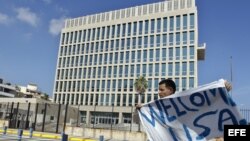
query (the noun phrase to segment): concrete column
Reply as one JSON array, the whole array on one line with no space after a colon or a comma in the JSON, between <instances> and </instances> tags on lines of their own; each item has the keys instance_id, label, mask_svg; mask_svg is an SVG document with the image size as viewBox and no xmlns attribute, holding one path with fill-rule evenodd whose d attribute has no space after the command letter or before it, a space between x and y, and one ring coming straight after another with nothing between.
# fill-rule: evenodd
<instances>
[{"instance_id":1,"label":"concrete column","mask_svg":"<svg viewBox=\"0 0 250 141\"><path fill-rule=\"evenodd\" d=\"M119 112L119 121L117 122L122 123L122 112Z\"/></svg>"},{"instance_id":2,"label":"concrete column","mask_svg":"<svg viewBox=\"0 0 250 141\"><path fill-rule=\"evenodd\" d=\"M90 111L86 111L86 123L87 125L90 124Z\"/></svg>"}]
</instances>

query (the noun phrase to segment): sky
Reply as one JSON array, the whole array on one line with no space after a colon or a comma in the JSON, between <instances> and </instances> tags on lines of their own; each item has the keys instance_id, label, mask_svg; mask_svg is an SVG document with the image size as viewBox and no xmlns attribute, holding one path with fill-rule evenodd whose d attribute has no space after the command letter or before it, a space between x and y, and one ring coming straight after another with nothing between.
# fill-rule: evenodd
<instances>
[{"instance_id":1,"label":"sky","mask_svg":"<svg viewBox=\"0 0 250 141\"><path fill-rule=\"evenodd\" d=\"M25 86L31 83L37 84L40 90L47 93L51 96L53 92L54 81L56 69L57 56L58 52L60 36L60 32L64 24L64 20L68 18L74 18L97 13L104 12L161 1L162 0L0 0L0 78L3 78L5 82ZM198 63L198 71L199 85L206 84L223 78L231 82L233 88L231 92L232 97L239 106L250 108L249 96L250 94L250 54L250 15L249 0L196 0L198 12L199 44L206 43L206 49L205 60Z\"/></svg>"}]
</instances>

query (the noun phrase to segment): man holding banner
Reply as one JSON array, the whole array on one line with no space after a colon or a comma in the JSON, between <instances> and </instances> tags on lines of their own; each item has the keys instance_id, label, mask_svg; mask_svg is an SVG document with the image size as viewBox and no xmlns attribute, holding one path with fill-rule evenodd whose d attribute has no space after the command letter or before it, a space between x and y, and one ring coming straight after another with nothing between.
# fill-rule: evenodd
<instances>
[{"instance_id":1,"label":"man holding banner","mask_svg":"<svg viewBox=\"0 0 250 141\"><path fill-rule=\"evenodd\" d=\"M171 79L167 79L163 80L159 83L159 95L160 99L143 105L143 106L138 105L137 108L141 110L139 110L139 116L148 136L151 141L177 141L208 140L217 137L222 137L223 133L224 125L228 124L239 125L243 125L247 124L246 120L242 118L241 114L239 112L235 103L228 94L228 91L231 90L231 85L226 81L222 79L203 86L174 94L176 89L175 83Z\"/></svg>"}]
</instances>

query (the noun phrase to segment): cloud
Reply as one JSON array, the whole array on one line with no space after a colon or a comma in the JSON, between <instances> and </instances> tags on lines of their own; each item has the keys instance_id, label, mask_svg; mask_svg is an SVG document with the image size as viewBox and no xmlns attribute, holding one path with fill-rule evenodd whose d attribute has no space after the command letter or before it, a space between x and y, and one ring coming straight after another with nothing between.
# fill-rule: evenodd
<instances>
[{"instance_id":1,"label":"cloud","mask_svg":"<svg viewBox=\"0 0 250 141\"><path fill-rule=\"evenodd\" d=\"M61 31L64 26L65 20L67 18L63 17L59 19L52 19L50 22L49 29L49 33L50 33L55 36L59 34L60 34Z\"/></svg>"},{"instance_id":2,"label":"cloud","mask_svg":"<svg viewBox=\"0 0 250 141\"><path fill-rule=\"evenodd\" d=\"M49 4L53 1L51 0L42 0L44 3Z\"/></svg>"},{"instance_id":3,"label":"cloud","mask_svg":"<svg viewBox=\"0 0 250 141\"><path fill-rule=\"evenodd\" d=\"M22 21L29 24L34 27L36 27L38 23L39 19L37 15L36 14L36 13L31 12L29 8L17 8L16 10L17 14L17 18Z\"/></svg>"},{"instance_id":4,"label":"cloud","mask_svg":"<svg viewBox=\"0 0 250 141\"><path fill-rule=\"evenodd\" d=\"M8 24L10 20L10 17L9 19L8 15L0 13L0 24Z\"/></svg>"},{"instance_id":5,"label":"cloud","mask_svg":"<svg viewBox=\"0 0 250 141\"><path fill-rule=\"evenodd\" d=\"M59 6L60 5L56 5L55 8L56 11L63 14L64 15L70 14L69 13L69 11L68 10L64 8Z\"/></svg>"}]
</instances>

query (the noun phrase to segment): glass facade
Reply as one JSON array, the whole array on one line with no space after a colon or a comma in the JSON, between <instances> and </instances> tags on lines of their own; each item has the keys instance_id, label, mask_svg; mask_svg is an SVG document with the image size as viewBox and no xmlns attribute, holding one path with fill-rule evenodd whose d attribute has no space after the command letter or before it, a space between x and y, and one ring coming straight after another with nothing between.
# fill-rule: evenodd
<instances>
[{"instance_id":1,"label":"glass facade","mask_svg":"<svg viewBox=\"0 0 250 141\"><path fill-rule=\"evenodd\" d=\"M79 26L79 28L74 28L62 31L61 36L61 40L59 52L54 89L54 101L58 103L75 105L79 104L84 106L91 106L95 105L102 106L113 106L123 107L135 105L137 102L137 94L133 87L133 84L136 78L142 75L146 77L149 87L142 99L144 103L158 98L158 82L165 78L172 78L178 86L177 90L180 91L197 86L197 39L196 35L197 29L196 22L197 12L190 9L190 13L178 14L168 11L171 14L162 14L136 18L122 17L127 19L115 22L111 21L107 21L103 24L92 24L96 26ZM168 5L165 9L169 10L169 3ZM143 13L146 15L150 15L150 13ZM187 2L187 6L191 7ZM167 1L162 3L168 3ZM162 12L165 12L163 8Z\"/></svg>"}]
</instances>

